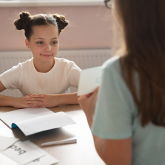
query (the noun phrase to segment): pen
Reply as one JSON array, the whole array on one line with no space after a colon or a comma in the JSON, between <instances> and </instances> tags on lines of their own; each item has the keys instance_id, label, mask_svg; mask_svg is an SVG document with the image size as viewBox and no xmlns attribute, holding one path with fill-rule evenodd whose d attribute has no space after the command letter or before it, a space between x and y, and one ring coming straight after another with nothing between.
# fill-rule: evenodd
<instances>
[{"instance_id":1,"label":"pen","mask_svg":"<svg viewBox=\"0 0 165 165\"><path fill-rule=\"evenodd\" d=\"M67 139L65 140L55 141L43 143L42 142L41 146L54 145L64 144L75 143L77 142L77 139Z\"/></svg>"}]
</instances>

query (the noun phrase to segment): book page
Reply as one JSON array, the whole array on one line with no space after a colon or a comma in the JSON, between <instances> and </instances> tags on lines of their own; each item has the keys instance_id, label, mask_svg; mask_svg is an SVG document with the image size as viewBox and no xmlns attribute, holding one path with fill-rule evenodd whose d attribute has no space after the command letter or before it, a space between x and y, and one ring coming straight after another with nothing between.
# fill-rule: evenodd
<instances>
[{"instance_id":1,"label":"book page","mask_svg":"<svg viewBox=\"0 0 165 165\"><path fill-rule=\"evenodd\" d=\"M17 123L15 122L23 121L29 119L30 119L41 116L49 114L53 114L53 112L46 108L26 108L22 109L16 110L13 111L0 114L0 119L10 127L10 128L16 128L18 126L14 125L13 126L13 127L12 126L12 123Z\"/></svg>"},{"instance_id":2,"label":"book page","mask_svg":"<svg viewBox=\"0 0 165 165\"><path fill-rule=\"evenodd\" d=\"M75 123L66 113L62 112L57 112L59 113L55 113L42 116L38 116L38 117L26 120L19 122L14 123L17 124L22 131L26 136L34 134L40 132L57 128L71 124L75 124Z\"/></svg>"}]
</instances>

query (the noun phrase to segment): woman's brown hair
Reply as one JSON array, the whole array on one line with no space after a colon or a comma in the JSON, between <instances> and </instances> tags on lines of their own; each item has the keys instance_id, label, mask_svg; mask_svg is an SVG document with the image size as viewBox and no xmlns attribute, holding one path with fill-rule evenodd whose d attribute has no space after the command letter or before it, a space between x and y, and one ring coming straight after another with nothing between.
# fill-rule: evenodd
<instances>
[{"instance_id":1,"label":"woman's brown hair","mask_svg":"<svg viewBox=\"0 0 165 165\"><path fill-rule=\"evenodd\" d=\"M59 34L68 24L68 22L69 21L65 20L65 16L57 14L44 14L30 15L30 13L28 12L22 12L19 14L20 18L14 21L14 24L17 30L22 30L22 28L25 32L25 35L28 40L30 40L31 35L33 34L33 29L31 29L35 26L46 25L51 24L59 28L58 29Z\"/></svg>"},{"instance_id":2,"label":"woman's brown hair","mask_svg":"<svg viewBox=\"0 0 165 165\"><path fill-rule=\"evenodd\" d=\"M165 0L114 0L116 9L120 19L123 32L123 36L124 40L125 48L124 56L120 58L121 66L123 75L126 82L133 96L135 102L138 108L139 115L141 116L141 122L142 126L144 126L151 122L156 125L165 127L165 13L164 9L165 5ZM137 81L135 75L138 76ZM138 90L137 84L139 84L139 88Z\"/></svg>"}]
</instances>

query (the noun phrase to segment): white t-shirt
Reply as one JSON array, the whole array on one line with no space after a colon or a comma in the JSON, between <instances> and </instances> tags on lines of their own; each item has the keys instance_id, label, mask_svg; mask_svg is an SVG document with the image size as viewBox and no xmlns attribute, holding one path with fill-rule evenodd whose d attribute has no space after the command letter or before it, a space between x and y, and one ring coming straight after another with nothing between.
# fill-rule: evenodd
<instances>
[{"instance_id":1,"label":"white t-shirt","mask_svg":"<svg viewBox=\"0 0 165 165\"><path fill-rule=\"evenodd\" d=\"M33 58L30 59L13 67L2 74L0 76L0 80L4 86L8 89L19 89L24 96L30 94L30 93L51 94L55 94L66 93L67 89L70 87L78 87L79 78L81 70L73 61L70 61L66 59L60 58L55 58L55 63L53 67L49 72L45 73L38 72L35 68L33 62Z\"/></svg>"}]
</instances>

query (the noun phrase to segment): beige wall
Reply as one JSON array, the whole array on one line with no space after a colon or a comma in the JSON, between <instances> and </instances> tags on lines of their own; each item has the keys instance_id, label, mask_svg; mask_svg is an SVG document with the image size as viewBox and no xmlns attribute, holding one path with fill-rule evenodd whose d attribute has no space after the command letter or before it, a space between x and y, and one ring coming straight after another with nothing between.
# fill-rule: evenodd
<instances>
[{"instance_id":1,"label":"beige wall","mask_svg":"<svg viewBox=\"0 0 165 165\"><path fill-rule=\"evenodd\" d=\"M21 11L28 11L32 14L45 13L57 13L65 15L69 22L69 26L61 33L60 40L60 49L85 48L107 48L112 46L112 17L111 10L106 9L104 6L100 6L78 7L39 7L38 8L34 7L26 8L22 7L14 8L16 7L10 8L0 8L0 50L26 50L24 42L24 36L23 31L17 31L13 25L13 21L19 17L18 13Z\"/></svg>"}]
</instances>

